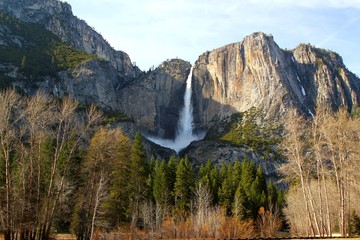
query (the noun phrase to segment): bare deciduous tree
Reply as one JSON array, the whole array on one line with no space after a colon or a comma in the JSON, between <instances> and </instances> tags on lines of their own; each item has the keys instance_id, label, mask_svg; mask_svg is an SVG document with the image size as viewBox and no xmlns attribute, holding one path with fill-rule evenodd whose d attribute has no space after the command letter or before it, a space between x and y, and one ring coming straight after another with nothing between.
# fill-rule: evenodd
<instances>
[{"instance_id":1,"label":"bare deciduous tree","mask_svg":"<svg viewBox=\"0 0 360 240\"><path fill-rule=\"evenodd\" d=\"M0 170L1 175L0 180L4 175L4 181L0 181L0 190L6 197L1 199L0 210L5 216L2 224L5 234L5 239L47 239L50 233L51 225L57 210L68 194L69 190L67 176L73 158L81 142L94 124L101 119L101 114L92 106L85 115L77 112L78 103L68 98L58 101L53 100L41 91L32 97L21 97L13 90L8 90L0 94ZM49 143L48 152L44 155L44 145Z\"/></svg>"},{"instance_id":2,"label":"bare deciduous tree","mask_svg":"<svg viewBox=\"0 0 360 240\"><path fill-rule=\"evenodd\" d=\"M331 236L333 233L333 227L338 226L338 230L342 236L347 236L347 232L350 213L354 208L351 204L351 200L352 192L359 188L356 183L360 180L360 176L356 168L359 165L358 160L360 156L360 123L359 119L351 118L347 111L342 109L335 113L323 108L318 108L316 116L311 123L300 117L294 117L290 115L286 122L285 127L288 132L283 143L284 153L289 161L280 168L282 172L292 184L292 188L297 188L296 183L300 183L299 187L302 192L303 201L301 205L296 198L291 198L295 193L300 197L297 190L288 195L288 206L286 210L288 220L292 225L292 229L302 234L325 236ZM299 219L301 214L295 215L293 205L300 206L296 210L306 214L307 224L300 223ZM308 230L304 231L305 226L309 227L310 233ZM337 214L337 222L332 220Z\"/></svg>"}]
</instances>

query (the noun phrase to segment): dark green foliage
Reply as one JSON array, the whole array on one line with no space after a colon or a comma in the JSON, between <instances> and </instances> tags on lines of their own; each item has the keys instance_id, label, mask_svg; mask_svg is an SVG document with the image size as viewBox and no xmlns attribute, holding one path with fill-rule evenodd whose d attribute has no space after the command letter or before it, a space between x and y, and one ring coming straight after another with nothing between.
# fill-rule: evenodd
<instances>
[{"instance_id":1,"label":"dark green foliage","mask_svg":"<svg viewBox=\"0 0 360 240\"><path fill-rule=\"evenodd\" d=\"M0 47L0 63L11 64L18 67L24 78L34 81L39 77L48 76L54 76L59 71L75 67L82 62L95 58L95 55L91 55L75 49L67 45L63 42L56 35L36 24L23 22L6 14L0 12L0 25L7 27L2 38L6 43ZM8 82L2 82L0 86L3 87L8 87L11 81L4 74L0 72L1 80L5 80ZM12 41L11 39L17 39L16 41Z\"/></svg>"},{"instance_id":2,"label":"dark green foliage","mask_svg":"<svg viewBox=\"0 0 360 240\"><path fill-rule=\"evenodd\" d=\"M137 132L131 149L131 153L130 174L128 184L129 193L132 199L138 201L143 197L147 190L147 185L146 181L149 175L149 167L148 163L146 159L146 154L145 150L142 145L142 138L141 133Z\"/></svg>"},{"instance_id":3,"label":"dark green foliage","mask_svg":"<svg viewBox=\"0 0 360 240\"><path fill-rule=\"evenodd\" d=\"M220 186L218 192L219 204L227 209L228 214L230 214L231 210L232 203L234 199L234 195L236 190L237 183L234 182L234 172L233 165L231 164L223 164L220 171L220 177L221 181Z\"/></svg>"},{"instance_id":4,"label":"dark green foliage","mask_svg":"<svg viewBox=\"0 0 360 240\"><path fill-rule=\"evenodd\" d=\"M167 167L168 175L169 179L169 183L168 181L172 202L170 203L175 204L174 198L175 200L174 193L174 189L176 178L176 171L178 167L180 160L174 156L171 156L168 162Z\"/></svg>"},{"instance_id":5,"label":"dark green foliage","mask_svg":"<svg viewBox=\"0 0 360 240\"><path fill-rule=\"evenodd\" d=\"M188 210L190 206L190 202L192 198L195 185L194 186L195 180L194 174L193 172L193 168L187 157L181 159L176 171L176 180L174 186L175 204L178 209L182 211L184 211Z\"/></svg>"},{"instance_id":6,"label":"dark green foliage","mask_svg":"<svg viewBox=\"0 0 360 240\"><path fill-rule=\"evenodd\" d=\"M2 75L1 71L0 73L0 89L5 89L11 86L11 84L14 80L14 79L5 75Z\"/></svg>"},{"instance_id":7,"label":"dark green foliage","mask_svg":"<svg viewBox=\"0 0 360 240\"><path fill-rule=\"evenodd\" d=\"M229 178L226 178L223 180L218 192L219 198L219 204L227 209L227 213L230 214L230 211L234 197L233 186L229 180Z\"/></svg>"},{"instance_id":8,"label":"dark green foliage","mask_svg":"<svg viewBox=\"0 0 360 240\"><path fill-rule=\"evenodd\" d=\"M108 227L116 227L122 222L128 221L130 217L130 212L129 208L130 202L129 198L128 181L128 177L130 173L130 160L131 158L130 153L131 145L127 138L124 134L122 138L117 139L117 146L116 161L112 164L111 180L109 188L109 196L104 202L102 206L105 212L104 217L107 221L109 225Z\"/></svg>"},{"instance_id":9,"label":"dark green foliage","mask_svg":"<svg viewBox=\"0 0 360 240\"><path fill-rule=\"evenodd\" d=\"M76 205L77 197L76 193L77 193L81 185L83 178L79 173L81 170L82 165L82 161L84 157L85 151L81 149L76 148L74 153L67 164L65 178L68 182L72 184L72 190L68 196L68 200L61 207L61 211L58 211L58 215L55 217L53 227L57 232L70 232L71 224L73 217L74 206ZM44 161L43 171L45 172L45 176L50 176L51 162L48 160L51 159L48 154L53 154L55 142L53 139L47 139L44 144L43 151L44 156L43 157ZM66 144L64 151L62 153L62 157L60 160L62 165L60 169L64 170L66 158L69 153L71 144L73 144L74 139L70 139Z\"/></svg>"},{"instance_id":10,"label":"dark green foliage","mask_svg":"<svg viewBox=\"0 0 360 240\"><path fill-rule=\"evenodd\" d=\"M155 165L154 171L153 186L153 196L156 203L163 206L169 204L171 196L170 192L169 181L170 180L168 167L165 161L161 161L161 162L157 161Z\"/></svg>"},{"instance_id":11,"label":"dark green foliage","mask_svg":"<svg viewBox=\"0 0 360 240\"><path fill-rule=\"evenodd\" d=\"M198 184L202 184L202 185L207 187L212 195L213 197L213 202L214 204L218 202L218 197L219 199L218 193L220 185L220 174L218 168L214 165L212 164L210 160L204 165L201 165L198 175Z\"/></svg>"},{"instance_id":12,"label":"dark green foliage","mask_svg":"<svg viewBox=\"0 0 360 240\"><path fill-rule=\"evenodd\" d=\"M360 217L354 210L351 215L349 226L349 232L351 236L359 236L360 234Z\"/></svg>"}]
</instances>

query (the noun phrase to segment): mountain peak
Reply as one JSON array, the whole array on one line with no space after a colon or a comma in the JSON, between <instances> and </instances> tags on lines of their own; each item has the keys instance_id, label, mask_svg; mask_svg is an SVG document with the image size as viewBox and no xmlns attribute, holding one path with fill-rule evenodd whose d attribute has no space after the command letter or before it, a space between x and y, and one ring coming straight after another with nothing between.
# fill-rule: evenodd
<instances>
[{"instance_id":1,"label":"mountain peak","mask_svg":"<svg viewBox=\"0 0 360 240\"><path fill-rule=\"evenodd\" d=\"M141 72L138 68L133 66L129 56L124 52L114 50L106 40L84 21L73 15L71 7L68 3L56 0L0 0L0 10L6 13L14 16L22 21L35 23L39 24L59 37L65 42L76 48L84 51L90 54L95 54L99 57L110 62L114 68L122 74L129 77L136 77Z\"/></svg>"},{"instance_id":2,"label":"mountain peak","mask_svg":"<svg viewBox=\"0 0 360 240\"><path fill-rule=\"evenodd\" d=\"M245 37L243 41L260 41L258 40L265 41L274 41L273 37L270 33L269 35L262 32L255 32L251 34L250 34Z\"/></svg>"},{"instance_id":3,"label":"mountain peak","mask_svg":"<svg viewBox=\"0 0 360 240\"><path fill-rule=\"evenodd\" d=\"M15 16L23 21L29 22L33 22L43 24L46 22L49 17L55 14L68 15L72 15L72 11L71 7L68 3L55 0L19 0L15 1L11 0L2 0L0 3L0 9L7 13Z\"/></svg>"},{"instance_id":4,"label":"mountain peak","mask_svg":"<svg viewBox=\"0 0 360 240\"><path fill-rule=\"evenodd\" d=\"M276 43L271 35L267 35L261 32L257 32L245 37L242 41L219 48L200 56L194 69L194 77L199 82L194 84L195 104L194 110L196 114L195 120L207 126L216 119L221 119L237 112L245 112L254 106L261 114L263 119L282 119L290 108L296 108L305 115L312 116L315 112L316 106L325 104L334 109L341 107L353 108L352 106L360 104L360 80L353 74L346 69L341 58L337 53L312 46L308 44L302 44L291 51L281 49Z\"/></svg>"}]
</instances>

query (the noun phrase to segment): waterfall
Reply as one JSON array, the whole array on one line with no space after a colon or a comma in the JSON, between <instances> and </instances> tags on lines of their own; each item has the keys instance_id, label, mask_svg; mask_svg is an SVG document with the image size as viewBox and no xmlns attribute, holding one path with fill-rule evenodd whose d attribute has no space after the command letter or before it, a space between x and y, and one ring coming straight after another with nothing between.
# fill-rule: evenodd
<instances>
[{"instance_id":1,"label":"waterfall","mask_svg":"<svg viewBox=\"0 0 360 240\"><path fill-rule=\"evenodd\" d=\"M186 88L184 96L184 105L181 111L176 132L176 135L174 140L165 139L161 139L153 137L148 137L148 139L162 146L167 147L173 149L177 152L189 145L192 141L199 140L201 137L193 133L193 111L191 98L192 94L192 80L193 66L192 66L189 74L186 81Z\"/></svg>"},{"instance_id":2,"label":"waterfall","mask_svg":"<svg viewBox=\"0 0 360 240\"><path fill-rule=\"evenodd\" d=\"M188 145L194 140L198 140L198 136L194 135L193 132L193 110L191 98L192 94L192 80L193 66L192 66L186 82L186 88L184 98L184 106L180 114L176 135L176 137L174 141L177 149L175 149L177 152Z\"/></svg>"}]
</instances>

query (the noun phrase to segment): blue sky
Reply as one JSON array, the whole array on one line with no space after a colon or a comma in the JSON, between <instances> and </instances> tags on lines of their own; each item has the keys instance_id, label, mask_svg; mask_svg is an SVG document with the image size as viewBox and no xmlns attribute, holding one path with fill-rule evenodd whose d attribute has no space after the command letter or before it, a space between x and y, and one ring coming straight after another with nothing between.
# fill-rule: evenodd
<instances>
[{"instance_id":1,"label":"blue sky","mask_svg":"<svg viewBox=\"0 0 360 240\"><path fill-rule=\"evenodd\" d=\"M220 47L230 43L241 41L245 36L258 31L273 35L276 42L282 48L292 49L301 43L310 43L315 46L335 51L342 56L345 64L350 70L360 76L360 0L201 0L64 0L72 6L73 14L84 20L102 35L115 49L125 51L136 64L143 70L147 70L152 66L157 66L165 60L177 57L194 63L199 55L206 51Z\"/></svg>"}]
</instances>

